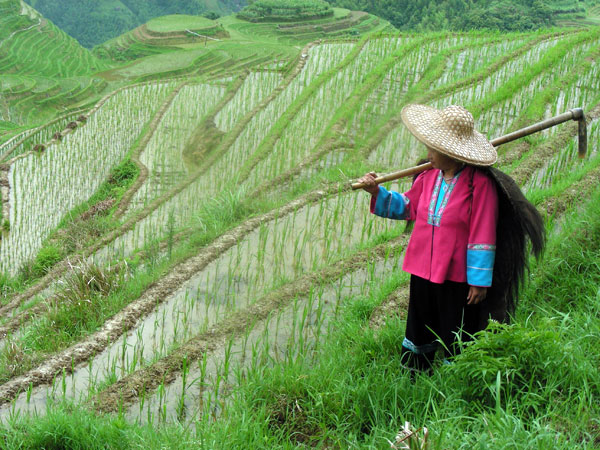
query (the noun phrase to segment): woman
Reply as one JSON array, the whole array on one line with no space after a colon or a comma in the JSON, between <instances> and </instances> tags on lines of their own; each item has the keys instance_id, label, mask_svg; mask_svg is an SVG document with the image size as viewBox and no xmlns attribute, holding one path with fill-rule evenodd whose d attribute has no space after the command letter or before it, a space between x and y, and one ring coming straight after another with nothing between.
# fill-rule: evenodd
<instances>
[{"instance_id":1,"label":"woman","mask_svg":"<svg viewBox=\"0 0 600 450\"><path fill-rule=\"evenodd\" d=\"M464 339L483 328L480 318L482 306L492 283L496 244L496 226L498 219L498 198L495 181L477 166L491 166L498 158L495 149L483 135L474 130L473 116L463 107L452 105L440 110L422 105L409 105L402 110L403 122L417 139L426 145L433 168L420 174L409 191L401 194L376 185L374 173L368 173L359 180L367 185L363 188L371 194L371 212L385 218L415 220L414 227L403 263L403 269L411 274L409 306L405 339L402 346L403 360L410 369L426 370L430 368L440 340L447 356L455 354L458 333L465 331Z\"/></svg>"}]
</instances>

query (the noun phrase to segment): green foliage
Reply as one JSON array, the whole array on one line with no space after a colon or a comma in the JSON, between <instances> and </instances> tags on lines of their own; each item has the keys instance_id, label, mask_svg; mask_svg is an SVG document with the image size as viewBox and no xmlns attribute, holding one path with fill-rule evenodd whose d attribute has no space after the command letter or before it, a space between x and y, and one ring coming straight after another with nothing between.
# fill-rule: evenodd
<instances>
[{"instance_id":1,"label":"green foliage","mask_svg":"<svg viewBox=\"0 0 600 450\"><path fill-rule=\"evenodd\" d=\"M69 0L27 0L31 5L69 34L74 37L85 47L90 48L128 31L156 17L172 14L186 14L197 15L211 11L217 13L226 14L239 9L242 5L239 0L214 1L204 0L173 0L169 1L155 0L146 1L140 0L113 0L102 2L90 0L81 1Z\"/></svg>"},{"instance_id":2,"label":"green foliage","mask_svg":"<svg viewBox=\"0 0 600 450\"><path fill-rule=\"evenodd\" d=\"M552 236L552 246L546 253L543 260L538 266L532 283L534 288L527 293L524 302L532 307L550 307L563 312L567 311L586 299L596 297L600 283L600 270L598 262L600 257L600 195L596 195L590 199L587 214L583 214L565 224L563 233L559 236ZM539 298L544 298L544 303L540 305Z\"/></svg>"},{"instance_id":3,"label":"green foliage","mask_svg":"<svg viewBox=\"0 0 600 450\"><path fill-rule=\"evenodd\" d=\"M125 272L117 267L104 269L81 260L77 265L73 266L71 274L61 286L55 297L56 301L50 310L47 317L33 333L29 332L28 339L37 342L36 349L52 351L56 346L60 347L62 339L67 344L78 338L87 331L95 329L112 313L116 312L121 304L108 297L116 293L124 280ZM42 338L45 336L52 336L52 338Z\"/></svg>"},{"instance_id":4,"label":"green foliage","mask_svg":"<svg viewBox=\"0 0 600 450\"><path fill-rule=\"evenodd\" d=\"M204 17L210 20L217 20L220 16L219 14L213 11L209 11L202 14L203 16Z\"/></svg>"},{"instance_id":5,"label":"green foliage","mask_svg":"<svg viewBox=\"0 0 600 450\"><path fill-rule=\"evenodd\" d=\"M108 184L114 187L121 188L129 186L137 177L139 174L139 169L129 158L114 168L109 177Z\"/></svg>"},{"instance_id":6,"label":"green foliage","mask_svg":"<svg viewBox=\"0 0 600 450\"><path fill-rule=\"evenodd\" d=\"M257 0L240 11L237 16L242 19L252 21L290 21L317 18L333 16L333 10L325 0Z\"/></svg>"},{"instance_id":7,"label":"green foliage","mask_svg":"<svg viewBox=\"0 0 600 450\"><path fill-rule=\"evenodd\" d=\"M494 323L490 324L488 330L479 334L476 341L469 343L465 351L455 358L454 364L444 367L444 375L450 382L450 386L460 392L463 399L468 402L474 402L478 405L494 406L498 400L499 383L505 398L515 398L533 395L542 395L548 390L568 391L571 386L580 386L583 382L582 373L575 360L585 361L585 355L572 345L567 338L558 331L560 325L546 318L536 327L520 323L510 326Z\"/></svg>"},{"instance_id":8,"label":"green foliage","mask_svg":"<svg viewBox=\"0 0 600 450\"><path fill-rule=\"evenodd\" d=\"M418 0L327 0L331 5L356 10L363 10L389 20L397 29L425 31L488 29L507 31L520 31L531 30L554 25L553 11L546 0L512 0L508 1L490 0Z\"/></svg>"},{"instance_id":9,"label":"green foliage","mask_svg":"<svg viewBox=\"0 0 600 450\"><path fill-rule=\"evenodd\" d=\"M192 448L193 443L179 427L171 427L158 430L151 427L138 427L128 424L123 418L105 417L99 416L83 408L74 407L70 405L63 405L52 409L37 417L15 419L3 423L2 428L3 437L0 448L9 449L78 449L99 450L103 449L162 448Z\"/></svg>"},{"instance_id":10,"label":"green foliage","mask_svg":"<svg viewBox=\"0 0 600 450\"><path fill-rule=\"evenodd\" d=\"M40 250L33 264L32 270L34 276L39 277L45 275L51 268L55 264L63 258L63 254L61 250L57 247L53 246L46 246Z\"/></svg>"}]
</instances>

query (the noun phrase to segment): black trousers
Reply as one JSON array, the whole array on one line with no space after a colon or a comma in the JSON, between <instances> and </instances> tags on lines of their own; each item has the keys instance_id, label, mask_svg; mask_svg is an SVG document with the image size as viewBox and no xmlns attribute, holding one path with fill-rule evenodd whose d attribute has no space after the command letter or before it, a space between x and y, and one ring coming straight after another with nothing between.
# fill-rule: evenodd
<instances>
[{"instance_id":1,"label":"black trousers","mask_svg":"<svg viewBox=\"0 0 600 450\"><path fill-rule=\"evenodd\" d=\"M437 350L441 345L446 356L452 356L458 353L457 341L459 337L463 341L469 340L472 334L482 329L480 323L480 311L482 303L475 305L467 305L467 297L470 286L466 283L447 281L442 284L433 283L412 274L410 284L410 295L405 338L402 345L402 362L411 369L426 370L430 368Z\"/></svg>"}]
</instances>

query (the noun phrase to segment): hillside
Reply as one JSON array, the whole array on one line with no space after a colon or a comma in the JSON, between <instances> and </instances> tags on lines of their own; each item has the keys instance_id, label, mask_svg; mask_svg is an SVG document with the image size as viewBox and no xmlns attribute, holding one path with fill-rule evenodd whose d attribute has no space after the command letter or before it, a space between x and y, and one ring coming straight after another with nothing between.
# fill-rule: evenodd
<instances>
[{"instance_id":1,"label":"hillside","mask_svg":"<svg viewBox=\"0 0 600 450\"><path fill-rule=\"evenodd\" d=\"M81 46L71 37L19 0L2 0L0 4L2 26L0 32L0 134L16 132L21 127L27 127L44 122L71 111L75 114L87 101L102 92L107 85L104 80L94 77L93 73L110 67L107 63L97 58Z\"/></svg>"},{"instance_id":2,"label":"hillside","mask_svg":"<svg viewBox=\"0 0 600 450\"><path fill-rule=\"evenodd\" d=\"M128 84L146 80L187 76L218 78L227 75L235 76L250 68L268 67L274 63L284 68L297 57L298 50L294 45L302 45L316 39L330 37L356 36L390 28L388 23L368 14L337 9L332 17L311 21L289 22L282 28L275 24L255 24L229 16L217 21L200 16L172 15L154 19L98 47L92 52L84 48L36 11L18 0L4 0L0 5L3 9L4 39L0 44L0 60L3 70L0 76L0 142L14 136L19 140L26 139L19 148L24 151L44 142L109 92ZM36 137L27 130L55 118L53 126L44 127L44 134ZM256 42L257 37L263 44L259 47L245 44ZM7 156L0 155L0 162Z\"/></svg>"},{"instance_id":3,"label":"hillside","mask_svg":"<svg viewBox=\"0 0 600 450\"><path fill-rule=\"evenodd\" d=\"M600 263L600 27L517 33L458 32L400 33L376 15L341 8L309 20L251 22L232 15L217 19L177 14L151 20L89 51L15 0L3 1L1 19L2 80L12 80L20 89L2 91L1 104L11 115L0 136L0 431L6 448L386 448L406 422L428 429L431 448L593 448L600 441L599 304ZM449 365L437 365L432 375L412 375L402 368L399 356L405 322L409 278L400 268L410 232L401 222L376 219L370 214L368 194L351 191L348 182L371 170L382 173L411 166L426 152L402 125L400 111L409 102L440 107L459 103L473 112L477 128L491 139L580 106L587 116L588 152L578 159L578 126L572 121L499 147L496 167L511 175L544 218L549 241L542 261L531 260L531 273L520 294L518 311L510 325L495 324ZM102 84L73 98L61 90L72 78ZM44 98L26 83L40 78L59 86ZM404 191L410 180L386 185Z\"/></svg>"},{"instance_id":4,"label":"hillside","mask_svg":"<svg viewBox=\"0 0 600 450\"><path fill-rule=\"evenodd\" d=\"M533 30L550 26L583 26L600 24L600 2L596 0L480 0L398 0L327 0L331 5L356 10L362 10L386 19L400 30L411 30L426 31L488 29L503 31L520 31Z\"/></svg>"},{"instance_id":5,"label":"hillside","mask_svg":"<svg viewBox=\"0 0 600 450\"><path fill-rule=\"evenodd\" d=\"M242 0L181 0L164 2L159 0L143 1L139 0L82 1L72 0L25 0L32 6L53 22L68 34L76 39L85 47L90 48L126 32L156 17L172 14L190 14L194 15L209 14L217 17L229 14L240 9L242 5Z\"/></svg>"}]
</instances>

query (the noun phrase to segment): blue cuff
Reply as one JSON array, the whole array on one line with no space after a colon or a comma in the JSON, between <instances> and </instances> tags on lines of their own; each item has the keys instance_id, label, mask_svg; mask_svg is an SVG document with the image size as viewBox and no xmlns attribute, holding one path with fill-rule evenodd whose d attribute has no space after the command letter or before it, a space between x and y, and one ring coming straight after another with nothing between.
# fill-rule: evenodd
<instances>
[{"instance_id":1,"label":"blue cuff","mask_svg":"<svg viewBox=\"0 0 600 450\"><path fill-rule=\"evenodd\" d=\"M380 186L379 191L373 212L379 216L392 219L408 219L409 217L408 199L402 194L395 192L391 192Z\"/></svg>"},{"instance_id":2,"label":"blue cuff","mask_svg":"<svg viewBox=\"0 0 600 450\"><path fill-rule=\"evenodd\" d=\"M478 250L468 249L467 252L467 282L469 285L483 287L489 287L492 285L494 258L495 260L495 250Z\"/></svg>"},{"instance_id":3,"label":"blue cuff","mask_svg":"<svg viewBox=\"0 0 600 450\"><path fill-rule=\"evenodd\" d=\"M425 354L430 353L437 350L440 344L436 341L431 343L420 345L416 345L405 337L402 344L403 347L412 352L418 354Z\"/></svg>"}]
</instances>

